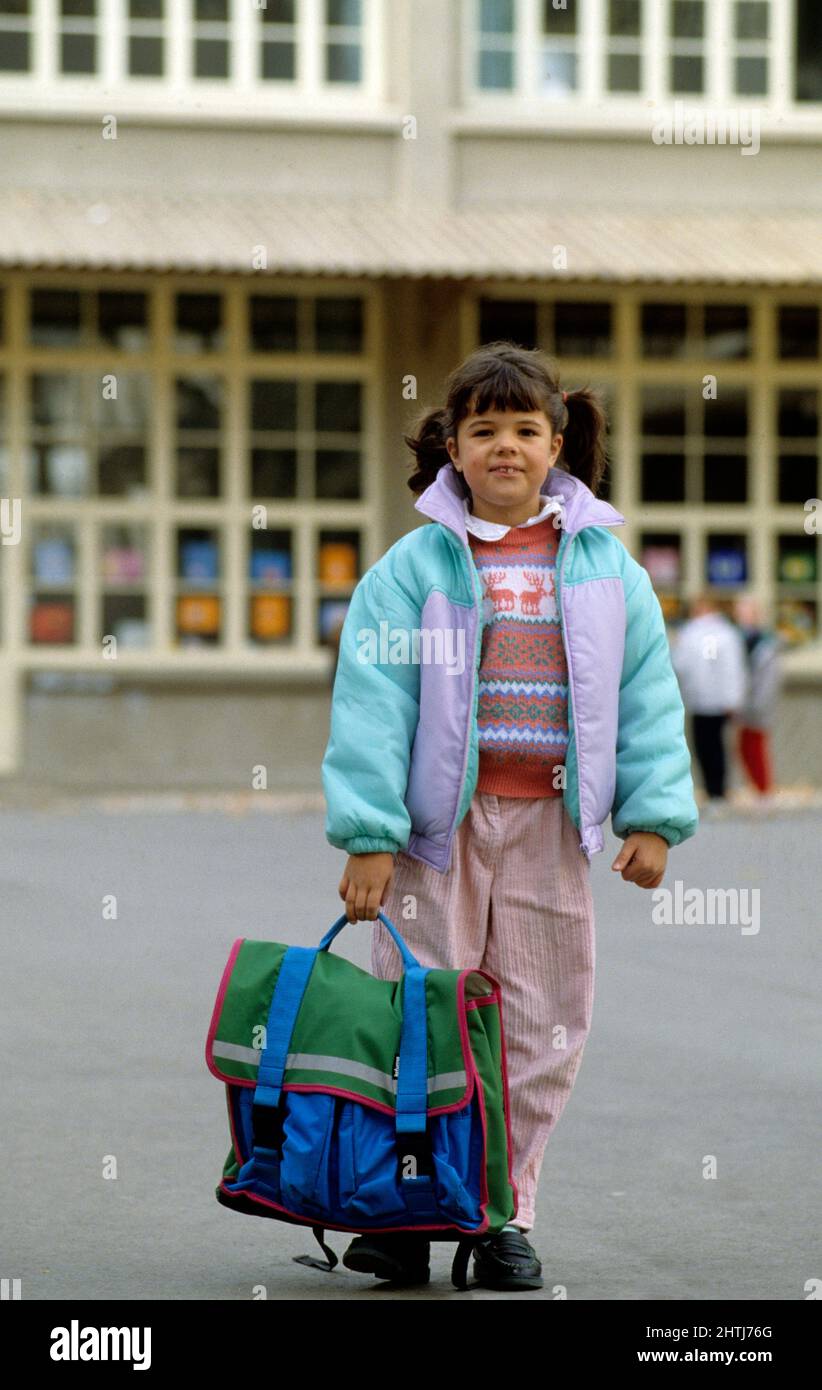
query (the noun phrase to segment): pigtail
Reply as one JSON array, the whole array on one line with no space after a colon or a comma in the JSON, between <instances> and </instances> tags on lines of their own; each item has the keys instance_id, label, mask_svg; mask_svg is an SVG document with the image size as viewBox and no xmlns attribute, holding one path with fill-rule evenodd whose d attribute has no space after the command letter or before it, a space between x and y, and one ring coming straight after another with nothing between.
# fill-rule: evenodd
<instances>
[{"instance_id":1,"label":"pigtail","mask_svg":"<svg viewBox=\"0 0 822 1390\"><path fill-rule=\"evenodd\" d=\"M608 462L606 446L606 414L602 403L596 392L586 386L576 390L569 390L565 393L563 433L563 443L561 459L568 472L586 484L595 496Z\"/></svg>"},{"instance_id":2,"label":"pigtail","mask_svg":"<svg viewBox=\"0 0 822 1390\"><path fill-rule=\"evenodd\" d=\"M446 406L424 411L414 423L411 433L404 435L405 442L415 456L415 470L406 482L414 494L421 494L433 482L441 468L451 462L445 441L451 434L456 435L456 430L452 428L450 413ZM465 495L470 497L470 491L459 473Z\"/></svg>"}]
</instances>

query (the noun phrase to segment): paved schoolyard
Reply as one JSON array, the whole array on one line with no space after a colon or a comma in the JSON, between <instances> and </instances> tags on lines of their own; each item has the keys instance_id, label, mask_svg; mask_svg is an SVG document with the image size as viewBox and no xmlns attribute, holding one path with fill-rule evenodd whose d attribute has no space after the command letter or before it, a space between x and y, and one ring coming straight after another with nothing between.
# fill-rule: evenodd
<instances>
[{"instance_id":1,"label":"paved schoolyard","mask_svg":"<svg viewBox=\"0 0 822 1390\"><path fill-rule=\"evenodd\" d=\"M238 934L315 945L342 910L337 890L345 856L325 843L319 799L258 795L56 798L0 809L0 897L2 912L3 1145L2 1278L20 1278L23 1299L244 1300L266 1291L268 1299L499 1299L513 1296L479 1289L460 1294L449 1285L451 1245L433 1245L431 1285L399 1292L341 1267L331 1275L295 1264L292 1255L320 1253L310 1231L227 1212L213 1197L229 1145L223 1088L204 1067L204 1040L219 979L231 943ZM696 838L670 853L665 884L709 910L709 890L735 891L744 914L756 903L758 931L728 922L654 924L652 894L622 881L609 867L620 843L610 834L592 867L597 913L597 977L593 1027L576 1086L546 1152L533 1242L543 1261L546 1288L517 1297L605 1300L804 1299L806 1281L822 1278L818 1231L819 1001L822 808L811 803L764 818L738 812L703 823ZM369 925L346 928L334 948L367 967ZM332 1231L329 1241L340 1256L349 1238ZM116 899L116 920L103 913L110 894ZM102 1176L114 1158L117 1177Z\"/></svg>"}]
</instances>

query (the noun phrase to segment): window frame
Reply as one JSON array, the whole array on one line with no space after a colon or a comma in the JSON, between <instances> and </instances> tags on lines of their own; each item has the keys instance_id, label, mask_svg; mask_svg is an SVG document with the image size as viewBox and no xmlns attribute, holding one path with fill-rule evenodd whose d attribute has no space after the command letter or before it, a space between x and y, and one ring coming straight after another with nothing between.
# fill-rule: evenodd
<instances>
[{"instance_id":1,"label":"window frame","mask_svg":"<svg viewBox=\"0 0 822 1390\"><path fill-rule=\"evenodd\" d=\"M385 338L383 294L372 280L282 278L262 286L256 277L215 281L214 277L175 275L166 280L134 273L75 276L43 271L0 275L6 306L6 333L0 352L6 396L7 496L21 500L23 523L20 544L3 546L0 649L14 670L99 670L161 678L199 673L238 676L327 677L334 659L317 634L321 599L350 597L356 582L384 551L383 478L376 461L384 456L379 398ZM146 374L151 380L144 497L113 495L58 496L27 491L24 459L29 440L29 381L35 372L86 374L99 372ZM246 491L253 429L248 413L249 383L262 377L314 380L357 379L362 385L362 496L357 500L256 498ZM146 292L149 300L149 341L144 350L130 352L104 343L91 346L31 346L28 337L29 290L58 288ZM363 352L254 352L246 335L250 297L261 292L296 296L305 302L333 295L363 299ZM222 378L224 402L220 445L223 456L244 462L225 471L222 495L211 499L176 496L174 379L210 375ZM112 667L101 656L104 594L111 589L96 561L104 524L144 526L147 538L145 578L133 587L144 592L151 639L146 647L121 647ZM28 635L28 598L39 587L29 574L30 529L42 521L73 525L76 563L70 588L75 598L75 641L66 645L30 643ZM220 639L214 646L194 648L175 644L174 596L188 590L177 572L176 541L178 527L215 528L220 535L220 578L203 592L220 593L221 607ZM283 589L293 597L291 638L265 646L249 636L249 600L260 587L249 575L253 507L266 506L268 532L292 531L292 577ZM180 353L173 349L174 295L187 291L221 293L228 339L222 351ZM319 575L319 539L321 531L360 533L358 579L343 586L322 585Z\"/></svg>"}]
</instances>

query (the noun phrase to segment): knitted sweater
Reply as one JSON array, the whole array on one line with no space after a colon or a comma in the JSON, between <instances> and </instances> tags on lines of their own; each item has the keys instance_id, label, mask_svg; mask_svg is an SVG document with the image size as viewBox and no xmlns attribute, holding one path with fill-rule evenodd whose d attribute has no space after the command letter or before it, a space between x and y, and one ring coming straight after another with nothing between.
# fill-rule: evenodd
<instances>
[{"instance_id":1,"label":"knitted sweater","mask_svg":"<svg viewBox=\"0 0 822 1390\"><path fill-rule=\"evenodd\" d=\"M512 527L497 539L483 539L469 532L469 542L493 616L483 634L478 696L479 770L477 790L503 795L528 798L563 795L554 770L564 763L568 739L568 672L555 596L554 573L560 533L551 516L532 526Z\"/></svg>"}]
</instances>

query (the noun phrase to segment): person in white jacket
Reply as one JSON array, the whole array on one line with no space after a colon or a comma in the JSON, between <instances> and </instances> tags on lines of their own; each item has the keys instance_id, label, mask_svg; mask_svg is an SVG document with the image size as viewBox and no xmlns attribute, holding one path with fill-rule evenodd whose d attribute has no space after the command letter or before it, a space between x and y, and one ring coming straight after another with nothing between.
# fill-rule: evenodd
<instances>
[{"instance_id":1,"label":"person in white jacket","mask_svg":"<svg viewBox=\"0 0 822 1390\"><path fill-rule=\"evenodd\" d=\"M672 650L672 661L679 683L685 707L692 717L694 748L709 800L714 803L724 801L726 797L727 762L724 741L724 725L745 703L748 687L747 659L744 639L734 624L721 611L716 600L709 594L702 594L691 602L690 619L683 624Z\"/></svg>"}]
</instances>

